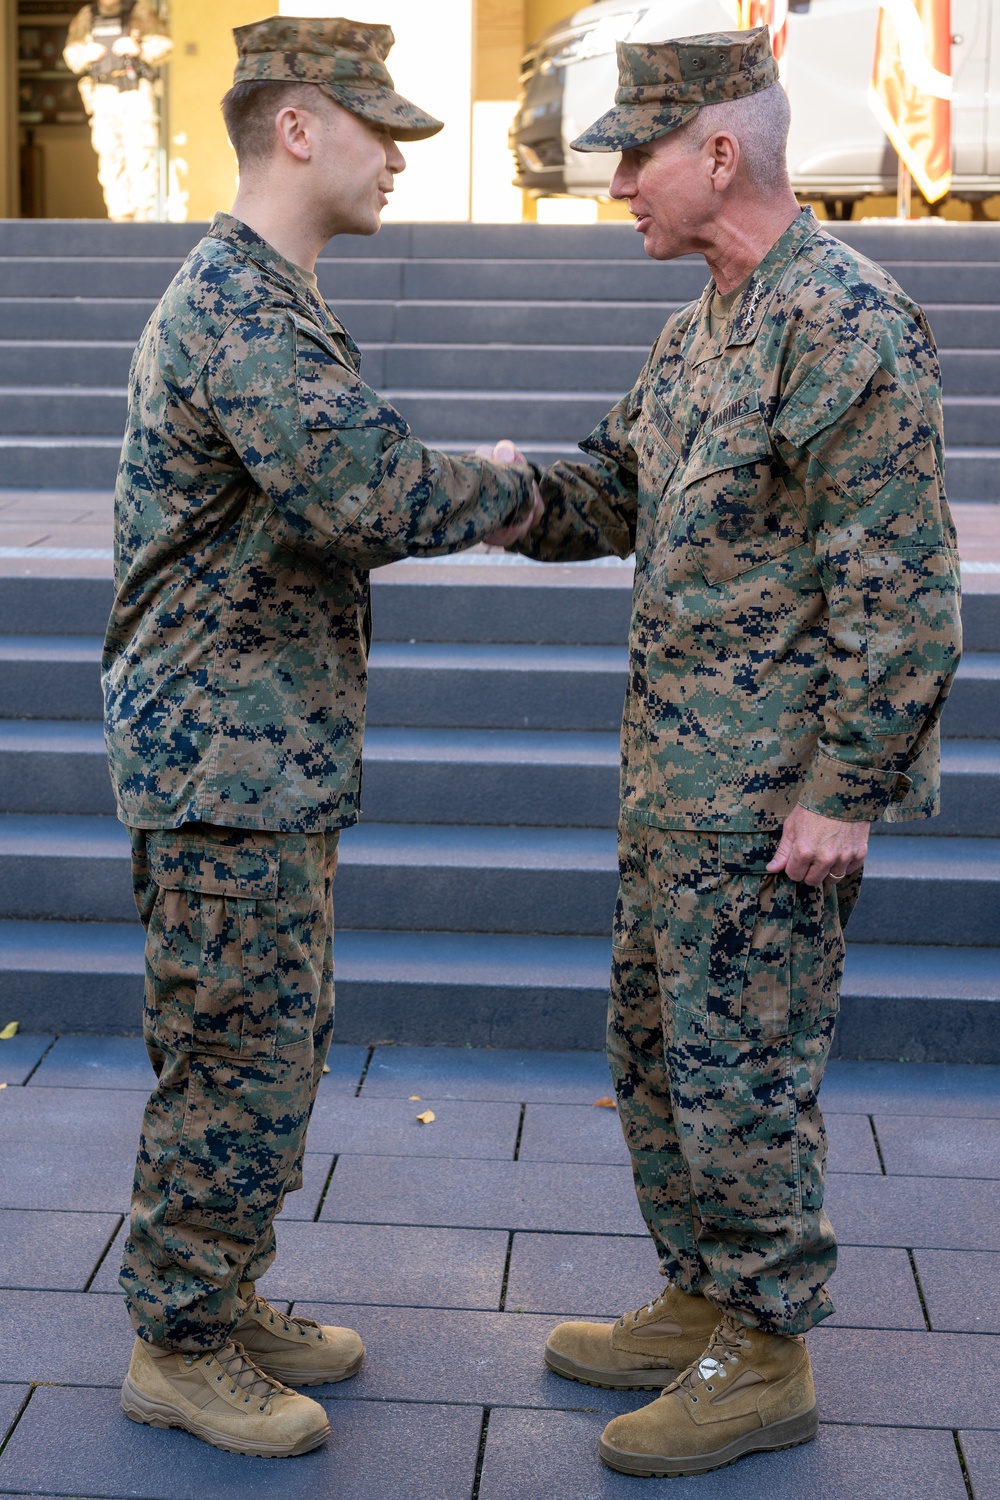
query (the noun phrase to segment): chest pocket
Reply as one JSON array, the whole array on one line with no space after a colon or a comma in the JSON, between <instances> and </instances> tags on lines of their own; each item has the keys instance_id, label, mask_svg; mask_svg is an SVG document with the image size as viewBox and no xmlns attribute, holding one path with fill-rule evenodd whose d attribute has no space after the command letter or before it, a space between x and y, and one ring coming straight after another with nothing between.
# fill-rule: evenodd
<instances>
[{"instance_id":1,"label":"chest pocket","mask_svg":"<svg viewBox=\"0 0 1000 1500\"><path fill-rule=\"evenodd\" d=\"M642 567L650 551L660 506L679 461L680 445L678 435L665 408L653 392L648 392L641 411L629 434L629 441L637 458L638 492L635 551L637 569Z\"/></svg>"},{"instance_id":2,"label":"chest pocket","mask_svg":"<svg viewBox=\"0 0 1000 1500\"><path fill-rule=\"evenodd\" d=\"M712 432L695 447L684 474L683 536L709 585L721 584L778 557L806 541L806 528L783 483L781 465L774 453L766 425L758 410Z\"/></svg>"}]
</instances>

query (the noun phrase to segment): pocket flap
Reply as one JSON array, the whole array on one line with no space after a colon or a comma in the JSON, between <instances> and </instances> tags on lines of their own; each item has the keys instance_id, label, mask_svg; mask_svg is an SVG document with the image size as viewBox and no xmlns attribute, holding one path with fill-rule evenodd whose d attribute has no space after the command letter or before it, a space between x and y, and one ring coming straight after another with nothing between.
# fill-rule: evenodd
<instances>
[{"instance_id":1,"label":"pocket flap","mask_svg":"<svg viewBox=\"0 0 1000 1500\"><path fill-rule=\"evenodd\" d=\"M629 431L629 441L639 462L640 472L651 468L662 471L665 478L669 477L680 456L680 440L671 418L654 392L648 392L635 422Z\"/></svg>"},{"instance_id":2,"label":"pocket flap","mask_svg":"<svg viewBox=\"0 0 1000 1500\"><path fill-rule=\"evenodd\" d=\"M295 379L300 425L307 430L338 430L369 427L385 428L406 437L410 429L390 405L380 400L358 375L346 352L339 350L334 342L323 340L316 327L293 315L295 327Z\"/></svg>"},{"instance_id":3,"label":"pocket flap","mask_svg":"<svg viewBox=\"0 0 1000 1500\"><path fill-rule=\"evenodd\" d=\"M769 434L760 411L755 410L726 425L722 425L712 430L696 444L685 469L683 479L686 486L721 471L772 460L772 449Z\"/></svg>"},{"instance_id":4,"label":"pocket flap","mask_svg":"<svg viewBox=\"0 0 1000 1500\"><path fill-rule=\"evenodd\" d=\"M793 446L801 447L839 417L858 397L868 384L881 363L879 354L861 341L845 342L844 347L831 350L796 389L780 411L773 425L775 431L786 437Z\"/></svg>"},{"instance_id":5,"label":"pocket flap","mask_svg":"<svg viewBox=\"0 0 1000 1500\"><path fill-rule=\"evenodd\" d=\"M216 841L173 830L148 834L147 855L151 874L160 888L196 891L204 894L241 898L274 899L277 893L278 875L278 854L270 849L251 850L225 847Z\"/></svg>"}]
</instances>

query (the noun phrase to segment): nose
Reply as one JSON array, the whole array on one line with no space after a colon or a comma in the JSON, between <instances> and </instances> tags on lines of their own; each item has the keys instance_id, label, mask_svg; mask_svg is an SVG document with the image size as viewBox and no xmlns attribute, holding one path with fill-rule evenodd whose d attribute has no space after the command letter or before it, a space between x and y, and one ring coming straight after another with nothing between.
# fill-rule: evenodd
<instances>
[{"instance_id":1,"label":"nose","mask_svg":"<svg viewBox=\"0 0 1000 1500\"><path fill-rule=\"evenodd\" d=\"M406 161L395 140L390 139L386 152L386 164L389 170L395 175L406 169Z\"/></svg>"},{"instance_id":2,"label":"nose","mask_svg":"<svg viewBox=\"0 0 1000 1500\"><path fill-rule=\"evenodd\" d=\"M610 195L613 199L622 200L630 198L636 190L635 177L634 171L627 162L625 152L620 158L609 188Z\"/></svg>"}]
</instances>

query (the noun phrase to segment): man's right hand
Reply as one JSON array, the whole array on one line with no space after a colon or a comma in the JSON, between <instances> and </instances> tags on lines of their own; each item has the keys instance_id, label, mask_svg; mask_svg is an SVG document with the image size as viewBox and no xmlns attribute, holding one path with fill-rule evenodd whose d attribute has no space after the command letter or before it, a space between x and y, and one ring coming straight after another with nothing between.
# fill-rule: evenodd
<instances>
[{"instance_id":1,"label":"man's right hand","mask_svg":"<svg viewBox=\"0 0 1000 1500\"><path fill-rule=\"evenodd\" d=\"M484 539L486 545L506 547L520 540L536 526L544 514L544 506L537 482L533 482L533 505L530 514L520 522L497 530ZM527 460L511 440L501 440L491 448L487 444L476 448L477 455L505 465L526 464Z\"/></svg>"},{"instance_id":2,"label":"man's right hand","mask_svg":"<svg viewBox=\"0 0 1000 1500\"><path fill-rule=\"evenodd\" d=\"M83 45L81 52L84 67L88 67L100 61L105 57L107 50L103 44L92 41Z\"/></svg>"}]
</instances>

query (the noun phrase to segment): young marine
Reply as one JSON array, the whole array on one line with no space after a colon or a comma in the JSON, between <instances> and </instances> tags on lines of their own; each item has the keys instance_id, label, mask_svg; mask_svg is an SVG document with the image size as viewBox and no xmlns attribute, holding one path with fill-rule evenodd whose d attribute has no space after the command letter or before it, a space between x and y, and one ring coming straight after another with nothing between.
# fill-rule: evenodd
<instances>
[{"instance_id":1,"label":"young marine","mask_svg":"<svg viewBox=\"0 0 1000 1500\"><path fill-rule=\"evenodd\" d=\"M143 334L132 365L128 422L116 491L115 600L103 656L107 743L119 814L131 833L135 899L147 933L144 1035L157 1080L143 1120L121 1281L137 1336L121 1402L135 1421L183 1428L210 1443L244 1454L287 1456L315 1449L330 1433L323 1406L289 1387L344 1380L358 1371L365 1351L356 1332L283 1316L254 1290L275 1255L274 1219L286 1193L300 1187L305 1134L333 1028L333 886L340 829L357 821L370 627L368 569L403 557L454 552L482 540L512 541L538 513L530 470L429 451L361 377L358 347L318 291L315 259L333 234L374 234L403 159L396 142L431 137L442 125L396 93L384 61L394 38L385 25L275 18L238 29L236 81L223 106L242 172L233 214L219 214L171 284Z\"/></svg>"},{"instance_id":2,"label":"young marine","mask_svg":"<svg viewBox=\"0 0 1000 1500\"><path fill-rule=\"evenodd\" d=\"M667 1280L662 1292L615 1324L563 1323L550 1334L544 1356L558 1374L599 1386L663 1390L657 1400L608 1424L598 1450L609 1466L636 1475L696 1474L749 1452L805 1442L817 1432L817 1409L804 1333L834 1311L826 1284L836 1265L836 1238L824 1208L826 1139L817 1096L834 1032L844 956L843 930L858 896L871 821L931 817L939 804L939 718L960 654L958 554L943 482L941 382L926 317L889 276L798 209L784 165L789 112L765 28L619 47L617 103L573 144L580 150L621 151L611 195L628 203L648 255L659 260L700 252L713 275L701 298L669 318L633 388L581 445L589 463L561 463L538 473L546 514L518 549L542 560L636 554L629 673L622 732L620 892L615 918L608 1050L640 1204Z\"/></svg>"}]
</instances>

